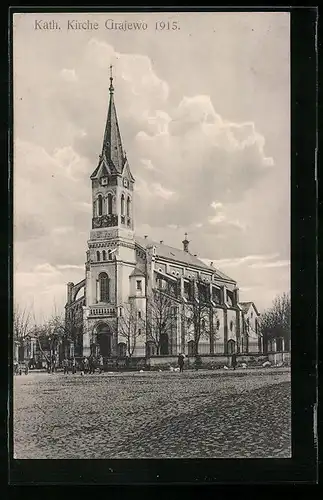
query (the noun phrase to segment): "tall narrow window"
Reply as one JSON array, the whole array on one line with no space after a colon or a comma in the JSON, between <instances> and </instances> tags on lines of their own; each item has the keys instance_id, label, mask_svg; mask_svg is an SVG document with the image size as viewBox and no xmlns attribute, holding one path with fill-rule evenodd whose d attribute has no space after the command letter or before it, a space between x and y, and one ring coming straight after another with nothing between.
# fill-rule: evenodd
<instances>
[{"instance_id":1,"label":"tall narrow window","mask_svg":"<svg viewBox=\"0 0 323 500\"><path fill-rule=\"evenodd\" d=\"M124 194L122 194L121 199L121 215L124 215L125 207L125 199Z\"/></svg>"},{"instance_id":2,"label":"tall narrow window","mask_svg":"<svg viewBox=\"0 0 323 500\"><path fill-rule=\"evenodd\" d=\"M103 202L102 195L99 195L98 198L98 214L100 217L103 213Z\"/></svg>"},{"instance_id":3,"label":"tall narrow window","mask_svg":"<svg viewBox=\"0 0 323 500\"><path fill-rule=\"evenodd\" d=\"M100 261L100 253L101 252L97 251L97 261Z\"/></svg>"},{"instance_id":4,"label":"tall narrow window","mask_svg":"<svg viewBox=\"0 0 323 500\"><path fill-rule=\"evenodd\" d=\"M103 261L107 260L106 259L106 251L104 250L103 249L102 256Z\"/></svg>"},{"instance_id":5,"label":"tall narrow window","mask_svg":"<svg viewBox=\"0 0 323 500\"><path fill-rule=\"evenodd\" d=\"M112 195L113 194L109 193L107 199L107 206L108 210L107 211L108 215L111 215L112 213Z\"/></svg>"},{"instance_id":6,"label":"tall narrow window","mask_svg":"<svg viewBox=\"0 0 323 500\"><path fill-rule=\"evenodd\" d=\"M127 208L126 206L127 212L127 217L130 217L130 203L131 205L130 197L128 197L127 200Z\"/></svg>"},{"instance_id":7,"label":"tall narrow window","mask_svg":"<svg viewBox=\"0 0 323 500\"><path fill-rule=\"evenodd\" d=\"M111 250L108 250L108 260L112 260L112 254Z\"/></svg>"},{"instance_id":8,"label":"tall narrow window","mask_svg":"<svg viewBox=\"0 0 323 500\"><path fill-rule=\"evenodd\" d=\"M142 289L142 282L141 280L137 280L136 285L136 289L139 291L143 290Z\"/></svg>"},{"instance_id":9,"label":"tall narrow window","mask_svg":"<svg viewBox=\"0 0 323 500\"><path fill-rule=\"evenodd\" d=\"M100 298L100 302L109 302L110 298L109 281L108 275L105 273L100 273L99 276L99 286Z\"/></svg>"}]
</instances>

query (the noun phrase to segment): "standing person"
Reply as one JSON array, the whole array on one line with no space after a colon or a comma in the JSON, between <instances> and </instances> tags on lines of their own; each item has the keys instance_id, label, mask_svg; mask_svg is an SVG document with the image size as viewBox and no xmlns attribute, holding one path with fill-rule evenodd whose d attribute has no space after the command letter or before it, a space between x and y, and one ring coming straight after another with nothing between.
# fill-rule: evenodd
<instances>
[{"instance_id":1,"label":"standing person","mask_svg":"<svg viewBox=\"0 0 323 500\"><path fill-rule=\"evenodd\" d=\"M81 376L83 376L85 372L85 365L84 358L82 358L80 362L80 372Z\"/></svg>"},{"instance_id":2,"label":"standing person","mask_svg":"<svg viewBox=\"0 0 323 500\"><path fill-rule=\"evenodd\" d=\"M93 354L91 354L89 360L89 372L90 374L94 374L95 372L95 360Z\"/></svg>"},{"instance_id":3,"label":"standing person","mask_svg":"<svg viewBox=\"0 0 323 500\"><path fill-rule=\"evenodd\" d=\"M99 373L101 374L104 370L104 364L103 357L100 353L99 360Z\"/></svg>"},{"instance_id":4,"label":"standing person","mask_svg":"<svg viewBox=\"0 0 323 500\"><path fill-rule=\"evenodd\" d=\"M63 364L64 374L68 374L69 372L68 359L65 357L63 360Z\"/></svg>"},{"instance_id":5,"label":"standing person","mask_svg":"<svg viewBox=\"0 0 323 500\"><path fill-rule=\"evenodd\" d=\"M233 353L232 356L231 365L232 363L233 370L235 370L237 365L237 358L236 353Z\"/></svg>"},{"instance_id":6,"label":"standing person","mask_svg":"<svg viewBox=\"0 0 323 500\"><path fill-rule=\"evenodd\" d=\"M73 356L72 359L71 363L72 367L72 374L75 374L76 372L76 363L75 356Z\"/></svg>"},{"instance_id":7,"label":"standing person","mask_svg":"<svg viewBox=\"0 0 323 500\"><path fill-rule=\"evenodd\" d=\"M53 353L52 358L52 364L51 369L52 373L56 372L56 357L55 353Z\"/></svg>"},{"instance_id":8,"label":"standing person","mask_svg":"<svg viewBox=\"0 0 323 500\"><path fill-rule=\"evenodd\" d=\"M180 372L183 372L184 366L184 355L180 353L178 357L178 365L180 369Z\"/></svg>"}]
</instances>

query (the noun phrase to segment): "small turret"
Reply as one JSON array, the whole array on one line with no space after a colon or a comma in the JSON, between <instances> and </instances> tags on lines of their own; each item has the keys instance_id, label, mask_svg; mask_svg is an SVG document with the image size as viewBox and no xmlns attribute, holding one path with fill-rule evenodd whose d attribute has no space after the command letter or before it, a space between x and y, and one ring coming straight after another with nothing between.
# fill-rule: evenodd
<instances>
[{"instance_id":1,"label":"small turret","mask_svg":"<svg viewBox=\"0 0 323 500\"><path fill-rule=\"evenodd\" d=\"M74 286L74 283L72 282L68 282L67 285L67 302L69 305L72 301L72 294Z\"/></svg>"},{"instance_id":2,"label":"small turret","mask_svg":"<svg viewBox=\"0 0 323 500\"><path fill-rule=\"evenodd\" d=\"M182 240L183 245L183 249L185 252L189 252L189 247L188 249L189 244L189 240L187 238L187 233L185 233L185 237L183 241Z\"/></svg>"}]
</instances>

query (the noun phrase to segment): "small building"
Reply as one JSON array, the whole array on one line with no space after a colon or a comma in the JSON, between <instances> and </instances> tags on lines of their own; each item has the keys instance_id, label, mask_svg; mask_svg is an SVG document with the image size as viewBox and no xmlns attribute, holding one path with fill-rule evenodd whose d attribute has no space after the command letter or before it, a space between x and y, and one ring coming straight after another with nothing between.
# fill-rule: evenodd
<instances>
[{"instance_id":1,"label":"small building","mask_svg":"<svg viewBox=\"0 0 323 500\"><path fill-rule=\"evenodd\" d=\"M244 335L242 335L242 340L247 345L242 347L242 351L250 352L259 353L263 352L263 337L260 331L259 326L259 322L260 314L255 306L254 302L239 302L242 310L243 324L243 329Z\"/></svg>"}]
</instances>

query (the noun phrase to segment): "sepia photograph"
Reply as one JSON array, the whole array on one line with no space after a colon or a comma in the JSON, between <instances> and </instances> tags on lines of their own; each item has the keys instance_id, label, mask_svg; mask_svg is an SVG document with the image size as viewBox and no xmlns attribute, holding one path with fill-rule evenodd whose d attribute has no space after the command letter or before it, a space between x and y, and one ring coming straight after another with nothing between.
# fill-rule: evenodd
<instances>
[{"instance_id":1,"label":"sepia photograph","mask_svg":"<svg viewBox=\"0 0 323 500\"><path fill-rule=\"evenodd\" d=\"M148 459L291 458L291 328L290 229L291 151L290 12L81 12L23 13L13 14L12 41L13 95L13 333L12 345L13 413L13 458L18 459Z\"/></svg>"}]
</instances>

